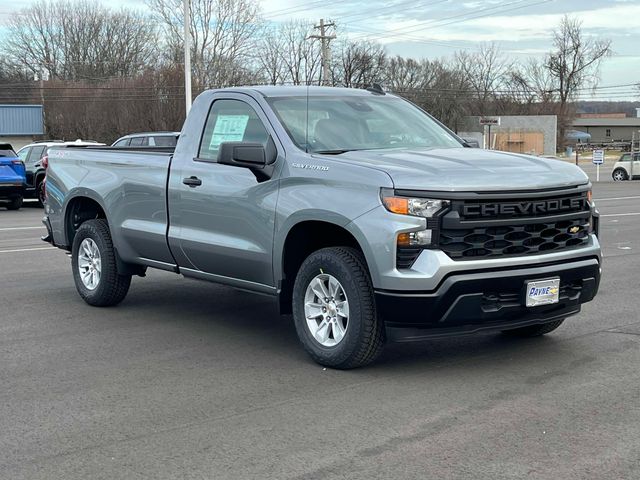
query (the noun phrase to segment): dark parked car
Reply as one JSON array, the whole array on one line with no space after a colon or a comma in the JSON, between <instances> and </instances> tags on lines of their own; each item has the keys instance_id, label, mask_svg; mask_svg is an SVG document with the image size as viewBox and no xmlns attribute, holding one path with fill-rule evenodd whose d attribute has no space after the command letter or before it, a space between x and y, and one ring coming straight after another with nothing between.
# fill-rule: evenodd
<instances>
[{"instance_id":1,"label":"dark parked car","mask_svg":"<svg viewBox=\"0 0 640 480\"><path fill-rule=\"evenodd\" d=\"M55 140L36 142L28 145L19 150L17 154L24 164L26 169L26 182L24 196L26 198L37 198L42 205L44 197L45 162L42 161L47 157L49 149L54 146L56 147L74 145L78 146L97 145L105 145L94 141L84 141L79 139L72 142L59 140Z\"/></svg>"}]
</instances>

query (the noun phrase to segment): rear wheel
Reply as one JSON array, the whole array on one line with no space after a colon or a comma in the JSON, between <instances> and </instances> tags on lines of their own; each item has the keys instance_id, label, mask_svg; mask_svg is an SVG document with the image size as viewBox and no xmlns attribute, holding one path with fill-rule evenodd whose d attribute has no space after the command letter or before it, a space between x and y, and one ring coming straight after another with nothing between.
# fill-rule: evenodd
<instances>
[{"instance_id":1,"label":"rear wheel","mask_svg":"<svg viewBox=\"0 0 640 480\"><path fill-rule=\"evenodd\" d=\"M310 356L319 364L340 369L356 368L373 362L381 352L384 344L384 326L376 311L373 290L367 267L362 254L356 249L344 247L332 247L319 250L311 254L302 264L295 279L293 294L293 313L295 325L299 339Z\"/></svg>"},{"instance_id":2,"label":"rear wheel","mask_svg":"<svg viewBox=\"0 0 640 480\"><path fill-rule=\"evenodd\" d=\"M564 321L564 319L556 321L538 325L533 325L525 327L519 328L503 331L503 333L509 336L520 337L534 337L543 335L551 332L558 328Z\"/></svg>"},{"instance_id":3,"label":"rear wheel","mask_svg":"<svg viewBox=\"0 0 640 480\"><path fill-rule=\"evenodd\" d=\"M109 306L118 304L124 299L130 287L131 275L120 275L117 270L116 256L107 222L103 219L95 219L84 222L77 231L74 238L72 250L72 267L74 280L78 294L89 304L95 306Z\"/></svg>"},{"instance_id":4,"label":"rear wheel","mask_svg":"<svg viewBox=\"0 0 640 480\"><path fill-rule=\"evenodd\" d=\"M612 173L612 177L614 181L624 181L628 180L628 176L627 172L623 169L619 168Z\"/></svg>"},{"instance_id":5,"label":"rear wheel","mask_svg":"<svg viewBox=\"0 0 640 480\"><path fill-rule=\"evenodd\" d=\"M22 207L23 203L23 195L18 195L20 196L12 197L7 207L8 210L18 210Z\"/></svg>"},{"instance_id":6,"label":"rear wheel","mask_svg":"<svg viewBox=\"0 0 640 480\"><path fill-rule=\"evenodd\" d=\"M38 183L36 187L36 193L38 201L40 206L44 206L45 200L46 199L45 192L45 183L44 179L43 179L38 182Z\"/></svg>"}]
</instances>

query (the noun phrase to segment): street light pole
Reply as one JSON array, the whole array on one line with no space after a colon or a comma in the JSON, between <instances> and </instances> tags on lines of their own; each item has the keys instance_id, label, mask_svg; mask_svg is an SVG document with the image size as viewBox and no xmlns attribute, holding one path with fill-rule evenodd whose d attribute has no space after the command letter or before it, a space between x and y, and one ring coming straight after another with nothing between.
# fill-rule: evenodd
<instances>
[{"instance_id":1,"label":"street light pole","mask_svg":"<svg viewBox=\"0 0 640 480\"><path fill-rule=\"evenodd\" d=\"M190 25L190 0L183 0L184 16L184 61L185 83L185 100L186 114L189 113L192 103L191 67L191 59L190 50L191 46Z\"/></svg>"}]
</instances>

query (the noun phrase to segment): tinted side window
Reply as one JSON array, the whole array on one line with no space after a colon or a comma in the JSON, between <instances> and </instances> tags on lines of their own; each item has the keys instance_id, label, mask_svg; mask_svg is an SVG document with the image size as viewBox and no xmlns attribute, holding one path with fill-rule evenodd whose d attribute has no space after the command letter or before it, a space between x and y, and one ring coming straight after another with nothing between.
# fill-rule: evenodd
<instances>
[{"instance_id":1,"label":"tinted side window","mask_svg":"<svg viewBox=\"0 0 640 480\"><path fill-rule=\"evenodd\" d=\"M241 142L261 143L266 147L269 138L269 134L254 109L244 102L237 100L218 100L213 103L207 119L203 136L201 142L198 156L203 159L216 160L218 155L220 144L224 142Z\"/></svg>"},{"instance_id":2,"label":"tinted side window","mask_svg":"<svg viewBox=\"0 0 640 480\"><path fill-rule=\"evenodd\" d=\"M153 139L155 143L155 146L159 146L166 147L176 146L177 142L177 138L174 136L154 136Z\"/></svg>"},{"instance_id":3,"label":"tinted side window","mask_svg":"<svg viewBox=\"0 0 640 480\"><path fill-rule=\"evenodd\" d=\"M130 139L129 138L118 141L113 146L117 147L121 147L128 146L130 141Z\"/></svg>"},{"instance_id":4,"label":"tinted side window","mask_svg":"<svg viewBox=\"0 0 640 480\"><path fill-rule=\"evenodd\" d=\"M130 142L130 146L145 146L149 143L147 143L147 138L145 137L133 137Z\"/></svg>"},{"instance_id":5,"label":"tinted side window","mask_svg":"<svg viewBox=\"0 0 640 480\"><path fill-rule=\"evenodd\" d=\"M30 148L24 148L20 150L17 155L23 162L25 162L29 154L30 150Z\"/></svg>"},{"instance_id":6,"label":"tinted side window","mask_svg":"<svg viewBox=\"0 0 640 480\"><path fill-rule=\"evenodd\" d=\"M31 151L28 157L28 162L31 163L35 163L41 159L44 154L45 148L47 147L43 146L36 146L31 148Z\"/></svg>"}]
</instances>

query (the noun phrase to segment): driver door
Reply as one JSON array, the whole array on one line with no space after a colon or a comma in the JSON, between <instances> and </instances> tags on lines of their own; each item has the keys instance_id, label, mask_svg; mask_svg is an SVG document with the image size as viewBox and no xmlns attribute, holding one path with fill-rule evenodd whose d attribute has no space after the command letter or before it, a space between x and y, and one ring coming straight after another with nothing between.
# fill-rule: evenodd
<instances>
[{"instance_id":1,"label":"driver door","mask_svg":"<svg viewBox=\"0 0 640 480\"><path fill-rule=\"evenodd\" d=\"M216 163L221 142L238 141L267 144L270 137L276 138L259 105L247 95L227 94L222 97L214 97L201 138L197 156L193 158L183 158L176 171L172 170L170 208L171 213L169 238L172 251L183 273L257 290L274 291L272 255L278 182L275 178L259 181L250 169Z\"/></svg>"}]
</instances>

